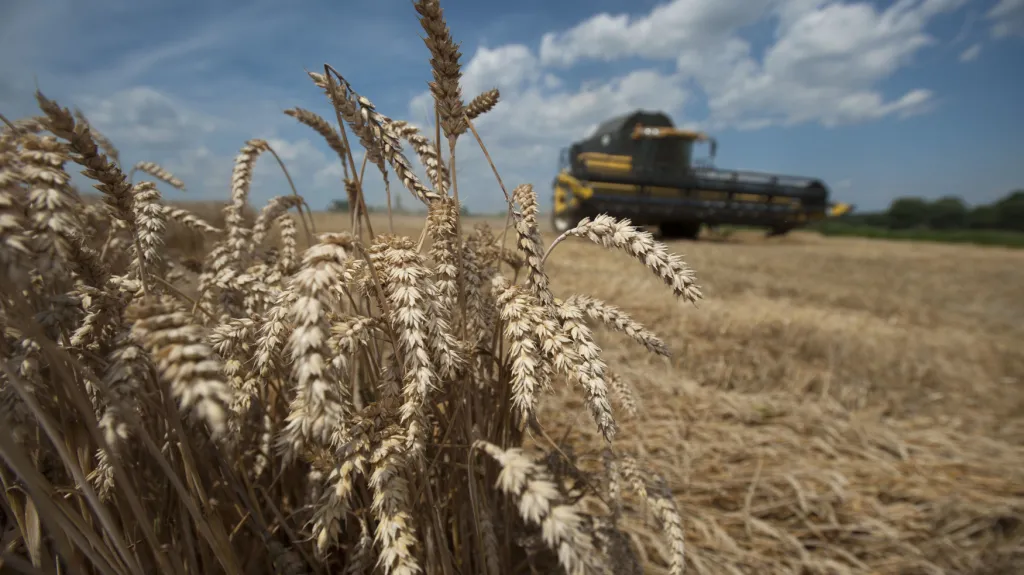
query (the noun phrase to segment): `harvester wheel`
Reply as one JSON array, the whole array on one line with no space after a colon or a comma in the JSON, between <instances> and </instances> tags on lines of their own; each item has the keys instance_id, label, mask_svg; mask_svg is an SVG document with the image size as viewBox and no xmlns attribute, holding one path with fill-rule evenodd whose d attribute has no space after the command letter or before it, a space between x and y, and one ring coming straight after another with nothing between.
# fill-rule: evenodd
<instances>
[{"instance_id":1,"label":"harvester wheel","mask_svg":"<svg viewBox=\"0 0 1024 575\"><path fill-rule=\"evenodd\" d=\"M666 222L659 225L662 237L669 239L680 239L695 240L698 238L701 228L701 222Z\"/></svg>"},{"instance_id":2,"label":"harvester wheel","mask_svg":"<svg viewBox=\"0 0 1024 575\"><path fill-rule=\"evenodd\" d=\"M781 236L787 235L792 228L786 227L777 227L769 230L765 235L766 238Z\"/></svg>"}]
</instances>

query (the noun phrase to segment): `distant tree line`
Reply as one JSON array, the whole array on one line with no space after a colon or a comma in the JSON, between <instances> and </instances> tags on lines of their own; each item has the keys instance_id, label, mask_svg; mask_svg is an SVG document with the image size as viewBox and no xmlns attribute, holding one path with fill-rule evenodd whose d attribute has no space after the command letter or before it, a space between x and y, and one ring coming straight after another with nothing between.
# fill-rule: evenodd
<instances>
[{"instance_id":1,"label":"distant tree line","mask_svg":"<svg viewBox=\"0 0 1024 575\"><path fill-rule=\"evenodd\" d=\"M347 200L335 199L330 202L327 208L328 212L349 212L349 203Z\"/></svg>"},{"instance_id":2,"label":"distant tree line","mask_svg":"<svg viewBox=\"0 0 1024 575\"><path fill-rule=\"evenodd\" d=\"M906 230L921 229L941 231L952 230L994 230L1024 232L1024 189L1014 191L993 203L969 207L960 197L948 196L933 200L917 197L901 197L893 200L887 210L881 212L851 213L837 219L846 223L895 230Z\"/></svg>"},{"instance_id":3,"label":"distant tree line","mask_svg":"<svg viewBox=\"0 0 1024 575\"><path fill-rule=\"evenodd\" d=\"M331 212L348 212L350 208L349 200L335 199L328 204L327 210ZM387 212L386 206L382 206L368 205L366 209L369 213L382 212ZM394 212L402 213L404 211L399 200L393 208ZM466 206L462 206L460 210L462 216L469 216L470 212Z\"/></svg>"}]
</instances>

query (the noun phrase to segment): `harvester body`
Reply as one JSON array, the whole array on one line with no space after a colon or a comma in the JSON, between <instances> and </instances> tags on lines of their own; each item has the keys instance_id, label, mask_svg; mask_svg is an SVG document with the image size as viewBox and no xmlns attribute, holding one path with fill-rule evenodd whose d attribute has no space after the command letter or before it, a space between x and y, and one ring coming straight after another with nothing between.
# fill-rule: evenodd
<instances>
[{"instance_id":1,"label":"harvester body","mask_svg":"<svg viewBox=\"0 0 1024 575\"><path fill-rule=\"evenodd\" d=\"M697 237L701 226L738 225L768 228L772 234L779 234L849 209L846 205L829 205L829 189L818 179L715 168L710 161L696 161L693 157L695 143L710 144L710 160L715 156L717 142L703 133L677 129L666 114L639 110L604 122L587 138L574 143L562 152L559 172L554 183L553 224L560 233L583 218L603 214L629 219L636 225L659 226L665 236Z\"/></svg>"}]
</instances>

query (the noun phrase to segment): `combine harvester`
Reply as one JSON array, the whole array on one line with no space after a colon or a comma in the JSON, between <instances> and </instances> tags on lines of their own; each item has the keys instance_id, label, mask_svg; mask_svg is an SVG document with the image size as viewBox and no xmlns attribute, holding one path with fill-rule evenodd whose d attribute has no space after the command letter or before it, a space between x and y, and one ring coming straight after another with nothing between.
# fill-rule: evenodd
<instances>
[{"instance_id":1,"label":"combine harvester","mask_svg":"<svg viewBox=\"0 0 1024 575\"><path fill-rule=\"evenodd\" d=\"M718 143L705 134L675 128L670 118L663 113L639 111L605 121L588 137L561 151L559 171L554 183L553 225L558 234L570 228L583 218L604 214L619 218L629 218L635 225L658 226L664 237L696 239L702 226L735 225L768 228L768 235L781 235L817 220L841 215L852 210L848 204L829 204L829 191L821 181L815 179L754 172L718 169L712 166ZM708 142L710 149L709 158L695 161L692 156L695 142Z\"/></svg>"}]
</instances>

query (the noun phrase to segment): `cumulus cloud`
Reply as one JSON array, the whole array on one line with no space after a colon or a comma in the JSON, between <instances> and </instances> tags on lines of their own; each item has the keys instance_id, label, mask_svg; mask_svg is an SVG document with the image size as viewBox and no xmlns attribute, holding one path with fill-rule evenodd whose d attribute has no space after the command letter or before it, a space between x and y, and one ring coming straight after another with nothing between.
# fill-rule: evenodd
<instances>
[{"instance_id":1,"label":"cumulus cloud","mask_svg":"<svg viewBox=\"0 0 1024 575\"><path fill-rule=\"evenodd\" d=\"M830 127L894 117L901 118L928 112L934 104L934 94L925 85L887 96L879 85L914 60L915 55L937 42L926 30L933 18L960 8L966 0L902 0L883 9L870 2L840 2L824 0L672 0L638 16L598 13L568 28L545 33L536 48L521 44L479 48L463 68L466 99L493 86L501 89L502 103L477 123L481 133L507 170L536 182L535 174L552 172L559 148L587 134L600 120L638 108L664 110L681 124L711 129L758 129L770 126L815 123ZM432 99L427 91L412 99L409 115L425 126L432 124ZM744 30L757 23L771 25L775 35L767 46L756 46L744 36ZM697 123L687 119L695 87L706 97L708 115ZM616 76L578 79L587 61L622 71ZM481 182L490 177L488 169L467 168L458 177ZM475 143L463 142L458 153L475 154ZM635 69L623 72L620 63Z\"/></svg>"},{"instance_id":2,"label":"cumulus cloud","mask_svg":"<svg viewBox=\"0 0 1024 575\"><path fill-rule=\"evenodd\" d=\"M706 94L710 111L709 126L750 128L810 122L831 126L927 111L933 93L923 86L888 98L878 88L879 83L913 60L914 54L936 42L925 30L931 18L960 7L965 0L903 0L882 11L868 2L846 3L811 0L673 0L640 17L599 13L568 29L544 34L536 53L520 44L478 50L466 67L467 93L475 93L493 85L502 89L504 103L487 120L507 126L493 137L578 137L592 122L635 106L651 106L679 113L686 103L686 86L692 81ZM569 89L561 75L584 61L616 62L628 58L675 62L675 71L667 74L654 66L613 80L597 88L586 84ZM751 44L740 35L741 29L767 17L776 23L775 39L758 59ZM428 116L430 97L424 94L412 102L414 116Z\"/></svg>"},{"instance_id":3,"label":"cumulus cloud","mask_svg":"<svg viewBox=\"0 0 1024 575\"><path fill-rule=\"evenodd\" d=\"M610 61L633 56L655 59L670 59L680 51L709 48L726 40L739 28L757 21L774 2L770 0L676 0L655 7L649 14L633 19L626 15L598 14L565 31L548 33L543 36L539 51L543 64L567 67L585 59Z\"/></svg>"},{"instance_id":4,"label":"cumulus cloud","mask_svg":"<svg viewBox=\"0 0 1024 575\"><path fill-rule=\"evenodd\" d=\"M1024 0L1000 0L997 4L990 9L986 16L988 20L992 21L991 33L993 37L1000 38L1011 36L1024 37Z\"/></svg>"},{"instance_id":5,"label":"cumulus cloud","mask_svg":"<svg viewBox=\"0 0 1024 575\"><path fill-rule=\"evenodd\" d=\"M179 101L149 86L139 86L116 92L105 98L100 99L94 96L83 97L81 106L90 121L112 138L119 140L129 140L134 144L155 148L179 149L201 137L216 130L219 120L215 117L203 114L187 108Z\"/></svg>"},{"instance_id":6,"label":"cumulus cloud","mask_svg":"<svg viewBox=\"0 0 1024 575\"><path fill-rule=\"evenodd\" d=\"M969 62L973 61L978 58L981 52L982 48L981 43L976 43L963 51L960 55L958 59L962 62Z\"/></svg>"},{"instance_id":7,"label":"cumulus cloud","mask_svg":"<svg viewBox=\"0 0 1024 575\"><path fill-rule=\"evenodd\" d=\"M915 53L935 42L924 30L933 17L960 7L965 0L902 0L881 12L869 2L845 3L808 0L773 1L709 0L677 0L654 9L649 15L631 20L627 15L599 14L566 31L546 34L540 45L540 60L550 65L566 66L585 59L608 61L629 57L657 59L675 58L679 77L697 82L707 95L713 126L763 126L775 123L791 124L813 121L833 125L876 119L887 115L913 113L912 107L923 109L931 93L922 87L887 100L876 86L911 61ZM760 59L754 56L752 45L740 35L740 29L771 14L777 23L775 39Z\"/></svg>"},{"instance_id":8,"label":"cumulus cloud","mask_svg":"<svg viewBox=\"0 0 1024 575\"><path fill-rule=\"evenodd\" d=\"M596 82L584 82L577 89L553 88L540 84L531 84L503 92L504 102L479 121L481 129L501 126L499 131L491 129L492 135L500 141L520 139L563 141L567 138L579 138L593 125L607 118L610 110L621 111L641 107L660 109L678 109L685 101L686 92L676 78L648 69L640 69L619 77Z\"/></svg>"},{"instance_id":9,"label":"cumulus cloud","mask_svg":"<svg viewBox=\"0 0 1024 575\"><path fill-rule=\"evenodd\" d=\"M536 83L540 78L542 73L538 66L538 59L527 46L520 44L511 44L492 49L482 46L478 49L472 59L463 70L463 90L468 94L476 94L496 86L503 89L515 90L527 83Z\"/></svg>"},{"instance_id":10,"label":"cumulus cloud","mask_svg":"<svg viewBox=\"0 0 1024 575\"><path fill-rule=\"evenodd\" d=\"M211 114L153 87L141 86L118 91L105 98L86 96L80 98L81 108L93 125L111 139L121 151L126 168L139 161L156 161L185 182L189 190L186 196L193 199L227 199L235 156L249 138L264 137L285 165L298 189L315 207L318 202L326 204L329 198L342 195L341 166L337 157L315 133L274 109L254 114L254 107L244 106L234 113ZM250 197L257 206L274 196L292 193L289 184L275 157L268 153L260 157L256 163ZM75 181L88 187L93 184L75 175ZM165 190L177 197L178 191Z\"/></svg>"},{"instance_id":11,"label":"cumulus cloud","mask_svg":"<svg viewBox=\"0 0 1024 575\"><path fill-rule=\"evenodd\" d=\"M231 172L236 154L249 138L266 138L282 158L299 190L314 207L326 205L331 199L344 196L338 160L319 135L281 112L296 105L333 117L322 92L311 83L302 68L315 69L325 53L350 52L355 45L365 45L368 36L399 36L385 52L389 61L411 44L421 56L423 48L414 34L394 34L394 18L386 19L372 7L364 11L362 26L341 38L312 35L299 42L280 46L264 41L275 34L293 37L314 22L313 12L344 19L341 11L290 11L269 0L257 0L237 6L186 0L173 8L124 0L103 0L103 10L83 10L72 0L45 2L18 2L0 7L0 106L6 116L19 117L39 113L32 96L36 82L46 95L66 107L80 107L92 123L118 146L126 168L138 161L157 161L187 183L189 199L227 199L231 183ZM274 158L268 154L257 161L251 199L256 204L291 190ZM384 192L370 186L369 201L377 202ZM361 69L368 57L351 66L337 65L346 71ZM87 190L93 184L74 173L75 182ZM168 198L183 197L175 190L165 189ZM409 32L417 27L415 18L408 19ZM370 97L378 92L367 88Z\"/></svg>"}]
</instances>

